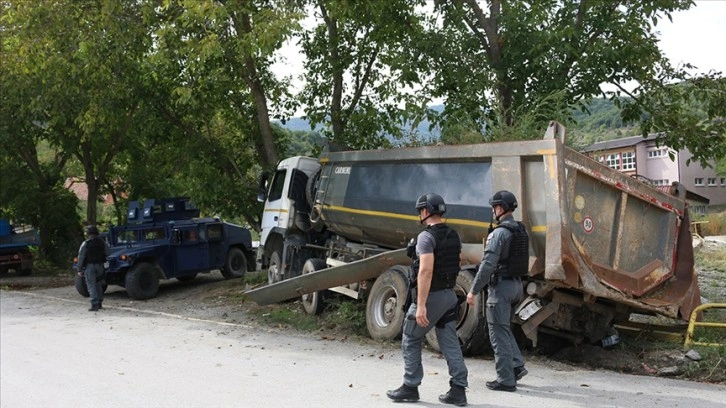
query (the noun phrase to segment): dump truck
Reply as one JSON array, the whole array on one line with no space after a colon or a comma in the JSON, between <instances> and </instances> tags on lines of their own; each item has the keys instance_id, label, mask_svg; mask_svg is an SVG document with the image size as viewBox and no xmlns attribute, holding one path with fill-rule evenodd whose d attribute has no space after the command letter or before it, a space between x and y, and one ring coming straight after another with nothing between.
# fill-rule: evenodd
<instances>
[{"instance_id":1,"label":"dump truck","mask_svg":"<svg viewBox=\"0 0 726 408\"><path fill-rule=\"evenodd\" d=\"M337 151L325 148L319 158L293 157L281 161L274 172L261 177L264 208L257 265L267 269L268 285L245 292L248 298L262 305L300 297L307 313L320 313L324 299L331 291L366 300L366 325L374 340L400 337L410 261L405 254L405 247L423 228L413 207L417 197L430 191L442 195L448 205L444 221L458 231L463 243L460 272L455 289L462 301L471 288L493 213L488 200L495 191L507 189L520 199L514 217L525 224L530 237L529 272L523 280L525 297L516 305L512 323L534 345L545 336L564 338L576 343L597 342L611 334L613 324L627 320L633 312L686 320L700 302L684 187L675 184L668 195L565 146L565 128L553 121L541 140L402 148L364 151ZM486 290L477 294L473 307L461 301L457 332L467 355L482 353L490 347L485 315ZM426 338L437 348L434 330Z\"/></svg>"},{"instance_id":2,"label":"dump truck","mask_svg":"<svg viewBox=\"0 0 726 408\"><path fill-rule=\"evenodd\" d=\"M40 242L38 232L35 228L20 226L22 227L14 226L7 219L0 219L0 274L6 273L10 270L14 270L19 275L28 275L32 273L33 266L34 262L32 249L38 246Z\"/></svg>"}]
</instances>

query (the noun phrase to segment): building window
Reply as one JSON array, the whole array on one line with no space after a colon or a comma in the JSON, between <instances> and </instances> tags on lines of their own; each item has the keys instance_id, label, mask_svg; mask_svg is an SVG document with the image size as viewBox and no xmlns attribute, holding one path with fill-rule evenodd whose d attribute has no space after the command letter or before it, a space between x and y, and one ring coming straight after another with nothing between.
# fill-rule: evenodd
<instances>
[{"instance_id":1,"label":"building window","mask_svg":"<svg viewBox=\"0 0 726 408\"><path fill-rule=\"evenodd\" d=\"M635 156L634 152L623 152L622 155L622 170L635 170L636 167L635 162Z\"/></svg>"},{"instance_id":2,"label":"building window","mask_svg":"<svg viewBox=\"0 0 726 408\"><path fill-rule=\"evenodd\" d=\"M715 178L708 178L708 186L716 186L717 184L717 179Z\"/></svg>"},{"instance_id":3,"label":"building window","mask_svg":"<svg viewBox=\"0 0 726 408\"><path fill-rule=\"evenodd\" d=\"M661 179L657 180L653 180L653 185L656 186L669 186L670 184L668 180L669 179Z\"/></svg>"},{"instance_id":4,"label":"building window","mask_svg":"<svg viewBox=\"0 0 726 408\"><path fill-rule=\"evenodd\" d=\"M720 182L721 186L726 186L726 178L720 178Z\"/></svg>"},{"instance_id":5,"label":"building window","mask_svg":"<svg viewBox=\"0 0 726 408\"><path fill-rule=\"evenodd\" d=\"M695 186L704 186L704 179L702 178L695 178L694 182Z\"/></svg>"},{"instance_id":6,"label":"building window","mask_svg":"<svg viewBox=\"0 0 726 408\"><path fill-rule=\"evenodd\" d=\"M618 170L620 169L620 158L619 154L611 154L607 156L605 164L609 167L613 169Z\"/></svg>"},{"instance_id":7,"label":"building window","mask_svg":"<svg viewBox=\"0 0 726 408\"><path fill-rule=\"evenodd\" d=\"M659 149L651 150L648 151L648 158L666 157L668 154L667 149L663 148Z\"/></svg>"}]
</instances>

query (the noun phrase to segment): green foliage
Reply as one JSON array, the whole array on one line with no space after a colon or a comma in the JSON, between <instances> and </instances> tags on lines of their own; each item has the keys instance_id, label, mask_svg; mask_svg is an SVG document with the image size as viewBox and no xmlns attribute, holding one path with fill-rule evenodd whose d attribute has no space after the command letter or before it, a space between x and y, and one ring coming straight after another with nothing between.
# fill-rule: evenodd
<instances>
[{"instance_id":1,"label":"green foliage","mask_svg":"<svg viewBox=\"0 0 726 408\"><path fill-rule=\"evenodd\" d=\"M322 123L325 127L323 133L335 143L357 149L367 149L389 146L386 135L401 137L403 124L421 110L418 100L405 93L404 88L420 84L418 74L411 63L413 44L421 33L421 17L414 9L421 1L380 0L360 2L325 0L313 0L309 2L315 9L316 22L312 28L301 33L301 46L306 56L304 78L306 83L298 98L312 127Z\"/></svg>"},{"instance_id":2,"label":"green foliage","mask_svg":"<svg viewBox=\"0 0 726 408\"><path fill-rule=\"evenodd\" d=\"M722 160L726 155L726 118L726 78L722 78L720 73L712 72L691 78L684 70L665 67L659 77L644 81L639 94L630 99L621 101L624 120L640 120L640 125L643 135L655 132L662 132L658 139L659 143L677 150L687 148L693 154L693 158L688 160L699 162L705 165L710 159Z\"/></svg>"},{"instance_id":3,"label":"green foliage","mask_svg":"<svg viewBox=\"0 0 726 408\"><path fill-rule=\"evenodd\" d=\"M352 333L359 336L368 336L365 314L366 304L360 301L347 298L330 298L326 305L326 309L323 315L325 326L333 329Z\"/></svg>"}]
</instances>

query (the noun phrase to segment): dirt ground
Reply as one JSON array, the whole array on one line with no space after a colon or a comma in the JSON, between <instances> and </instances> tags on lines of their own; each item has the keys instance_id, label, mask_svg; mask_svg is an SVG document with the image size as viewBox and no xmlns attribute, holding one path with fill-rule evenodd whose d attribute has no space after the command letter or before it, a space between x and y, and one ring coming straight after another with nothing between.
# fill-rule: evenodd
<instances>
[{"instance_id":1,"label":"dirt ground","mask_svg":"<svg viewBox=\"0 0 726 408\"><path fill-rule=\"evenodd\" d=\"M583 344L576 346L569 344L551 345L537 349L531 348L523 350L528 360L565 369L569 366L583 368L602 369L631 374L651 376L665 376L703 382L726 384L726 347L698 347L699 361L693 361L694 355L682 348L682 340L665 340L636 333L620 333L621 343L613 347L606 349L598 345ZM303 313L301 305L295 301L277 305L261 307L252 302L245 302L243 291L248 284L245 279L225 280L217 271L202 275L190 282L178 282L174 280L162 282L158 297L144 301L135 301L129 298L123 288L112 286L107 289L104 305L138 307L165 313L180 314L192 318L243 323L263 327L273 325L277 327L288 325L266 318L280 311L287 313ZM70 272L55 272L35 270L31 276L16 276L13 272L0 276L0 289L30 291L61 297L83 300L76 292L73 283L73 277ZM702 295L710 301L726 302L726 270L712 266L704 268L697 265ZM335 325L323 323L314 329L321 337L354 339L361 342L374 341L364 336L357 336L346 328L342 329ZM700 251L726 251L726 238L722 241L706 242ZM491 355L474 358L491 359Z\"/></svg>"}]
</instances>

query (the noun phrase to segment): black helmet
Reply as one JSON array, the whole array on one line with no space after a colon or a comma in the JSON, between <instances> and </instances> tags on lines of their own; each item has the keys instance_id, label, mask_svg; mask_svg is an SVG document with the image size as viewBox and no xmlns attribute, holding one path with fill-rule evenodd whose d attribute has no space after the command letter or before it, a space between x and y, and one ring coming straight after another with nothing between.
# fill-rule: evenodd
<instances>
[{"instance_id":1,"label":"black helmet","mask_svg":"<svg viewBox=\"0 0 726 408\"><path fill-rule=\"evenodd\" d=\"M517 208L518 204L515 196L510 191L502 190L497 192L490 198L489 203L491 206L496 205L501 205L504 209L505 212L513 211Z\"/></svg>"},{"instance_id":2,"label":"black helmet","mask_svg":"<svg viewBox=\"0 0 726 408\"><path fill-rule=\"evenodd\" d=\"M97 227L94 225L88 225L86 228L86 233L89 235L99 235L99 231Z\"/></svg>"},{"instance_id":3,"label":"black helmet","mask_svg":"<svg viewBox=\"0 0 726 408\"><path fill-rule=\"evenodd\" d=\"M440 195L432 193L428 193L419 197L416 203L415 207L417 212L426 207L430 214L444 214L446 211L446 205L443 198Z\"/></svg>"}]
</instances>

